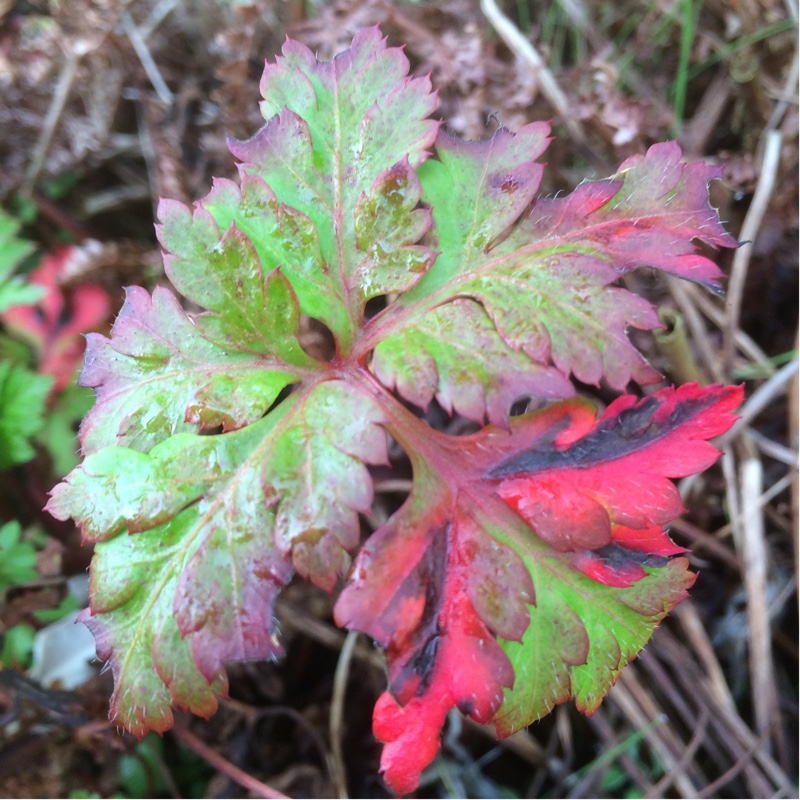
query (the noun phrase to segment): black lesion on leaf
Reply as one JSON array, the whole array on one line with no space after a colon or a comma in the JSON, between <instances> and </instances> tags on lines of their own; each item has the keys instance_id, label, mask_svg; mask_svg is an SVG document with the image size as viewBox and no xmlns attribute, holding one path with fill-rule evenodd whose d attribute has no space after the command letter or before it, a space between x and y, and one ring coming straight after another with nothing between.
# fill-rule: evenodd
<instances>
[{"instance_id":1,"label":"black lesion on leaf","mask_svg":"<svg viewBox=\"0 0 800 800\"><path fill-rule=\"evenodd\" d=\"M410 669L420 677L420 681L417 688L417 695L421 696L427 691L434 671L435 662L438 649L440 642L441 632L438 625L434 632L428 636L422 647L414 656L409 664Z\"/></svg>"},{"instance_id":2,"label":"black lesion on leaf","mask_svg":"<svg viewBox=\"0 0 800 800\"><path fill-rule=\"evenodd\" d=\"M407 703L407 687L415 686L414 693L418 696L426 692L435 673L438 649L443 632L440 626L440 617L444 595L444 583L447 572L446 560L450 526L449 521L432 534L431 543L418 567L419 584L425 593L425 604L419 623L404 643L397 643L404 652L391 666L391 679L390 692Z\"/></svg>"},{"instance_id":3,"label":"black lesion on leaf","mask_svg":"<svg viewBox=\"0 0 800 800\"><path fill-rule=\"evenodd\" d=\"M632 566L641 566L653 569L663 567L668 563L669 558L639 551L632 550L616 543L613 543L592 551L583 551L588 555L599 559L612 570L618 572L623 572Z\"/></svg>"},{"instance_id":4,"label":"black lesion on leaf","mask_svg":"<svg viewBox=\"0 0 800 800\"><path fill-rule=\"evenodd\" d=\"M524 451L510 458L487 471L487 479L494 479L549 470L580 467L587 468L646 449L662 436L672 432L715 401L715 397L707 396L682 401L677 404L669 416L655 424L652 419L662 404L661 398L650 396L612 418L600 422L594 430L564 450L555 449L554 440L565 425L555 426Z\"/></svg>"}]
</instances>

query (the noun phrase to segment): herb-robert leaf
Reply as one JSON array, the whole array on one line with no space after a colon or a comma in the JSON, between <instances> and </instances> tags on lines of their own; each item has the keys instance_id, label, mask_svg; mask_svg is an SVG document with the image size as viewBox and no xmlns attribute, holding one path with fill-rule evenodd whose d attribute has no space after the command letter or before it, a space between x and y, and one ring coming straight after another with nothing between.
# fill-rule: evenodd
<instances>
[{"instance_id":1,"label":"herb-robert leaf","mask_svg":"<svg viewBox=\"0 0 800 800\"><path fill-rule=\"evenodd\" d=\"M411 792L437 750L443 720L453 706L506 736L571 698L590 713L669 610L685 597L694 576L664 527L683 510L671 479L702 471L717 458L708 440L730 428L742 389L721 386L664 388L644 398L623 394L601 416L590 401L574 399L573 378L618 390L659 377L627 338L627 329L659 327L653 307L617 283L628 272L644 264L719 289L720 272L694 245L735 246L708 202L707 183L719 173L705 164L684 164L676 143L658 144L607 179L584 183L564 199L537 198L549 126L535 122L514 134L502 128L487 142L459 142L430 118L437 101L426 78L409 77L406 57L371 28L357 34L348 50L326 63L291 39L261 80L265 126L249 141L228 143L239 164L240 181L219 180L193 208L162 200L158 230L172 287L199 311L188 311L173 290L131 288L109 338L90 334L81 384L95 388L96 402L80 429L84 460L53 492L47 508L59 519L73 518L95 548L87 622L115 675L112 718L136 734L169 728L176 705L208 717L226 690L225 663L281 654L272 608L280 589L296 573L337 595L337 624L367 633L386 649L390 681L374 712L374 734L385 743L381 770L395 792ZM369 536L360 520L373 506L372 467L389 464L389 437L403 449L413 467L412 491L396 513ZM420 414L435 398L444 409L480 424L476 433L458 438L433 429ZM334 345L328 361L303 349L303 314L327 327ZM510 418L513 402L534 397L538 409Z\"/></svg>"}]
</instances>

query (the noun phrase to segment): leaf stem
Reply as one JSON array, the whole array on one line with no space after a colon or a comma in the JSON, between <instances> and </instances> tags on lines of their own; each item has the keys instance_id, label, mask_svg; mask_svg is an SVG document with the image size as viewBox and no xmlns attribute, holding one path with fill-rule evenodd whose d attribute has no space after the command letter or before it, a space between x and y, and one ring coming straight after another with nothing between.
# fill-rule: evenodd
<instances>
[{"instance_id":1,"label":"leaf stem","mask_svg":"<svg viewBox=\"0 0 800 800\"><path fill-rule=\"evenodd\" d=\"M658 310L659 317L667 329L654 331L654 336L658 347L667 362L666 371L674 380L678 384L695 382L703 386L707 385L708 381L693 354L690 346L685 324L682 315L674 309L664 306Z\"/></svg>"}]
</instances>

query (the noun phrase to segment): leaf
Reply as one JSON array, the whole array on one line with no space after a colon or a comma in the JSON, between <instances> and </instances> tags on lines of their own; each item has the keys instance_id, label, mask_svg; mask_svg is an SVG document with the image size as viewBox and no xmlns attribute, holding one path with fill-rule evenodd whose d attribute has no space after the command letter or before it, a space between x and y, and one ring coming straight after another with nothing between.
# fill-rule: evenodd
<instances>
[{"instance_id":1,"label":"leaf","mask_svg":"<svg viewBox=\"0 0 800 800\"><path fill-rule=\"evenodd\" d=\"M589 419L585 418L559 432L553 443L547 442L543 454L532 448L494 468L490 475L502 480L497 492L555 550L595 550L615 541L615 525L641 531L652 525L661 526L685 511L678 491L668 478L678 478L703 471L715 462L720 452L706 441L730 428L729 412L738 404L741 394L728 389L725 406L714 392L704 391L695 385L685 385L673 392L661 391L639 402L632 396L623 396L612 403L598 422L588 431ZM661 543L645 541L638 547L627 532L621 543L638 550L661 553ZM714 406L714 413L707 413L708 406Z\"/></svg>"},{"instance_id":2,"label":"leaf","mask_svg":"<svg viewBox=\"0 0 800 800\"><path fill-rule=\"evenodd\" d=\"M80 463L76 445L76 431L79 423L92 407L94 400L94 392L70 383L59 395L55 403L48 410L42 427L36 435L36 441L46 449L51 459L53 473L58 476L64 476Z\"/></svg>"},{"instance_id":3,"label":"leaf","mask_svg":"<svg viewBox=\"0 0 800 800\"><path fill-rule=\"evenodd\" d=\"M275 657L281 652L272 611L277 594L296 572L331 593L347 580L334 608L338 624L368 633L387 650L390 682L374 711L374 733L386 744L381 767L394 790L409 793L438 749L442 722L453 707L508 734L572 697L589 713L694 579L664 528L683 508L670 479L705 469L717 455L707 440L730 427L741 390L690 386L616 400L599 419L593 404L573 397L570 376L619 389L657 376L627 339L627 328L659 325L651 305L614 283L629 271L645 264L716 287L717 269L695 251L695 238L713 246L734 245L708 204L706 186L715 169L681 162L677 144L658 145L607 180L586 183L565 199L536 199L550 127L539 122L480 143L458 142L428 118L437 103L427 78L408 77L408 61L373 28L358 33L349 49L326 64L291 39L261 80L265 125L251 140L228 142L239 163L239 181L220 180L191 208L169 199L160 203L158 233L172 290L132 288L109 336L90 335L80 383L95 389L97 401L80 428L84 461L52 492L47 509L59 519L73 518L96 549L91 576L91 609L84 616L115 676L112 718L136 734L169 728L176 705L208 716L226 689L225 664L235 660ZM362 517L373 512L372 466L389 466L389 438L411 461L414 482L406 502L361 545ZM488 426L461 438L434 430L405 404L426 408L435 398L444 410ZM328 361L304 350L305 316L327 326L335 345ZM520 398L534 398L534 412L510 419L511 406Z\"/></svg>"},{"instance_id":4,"label":"leaf","mask_svg":"<svg viewBox=\"0 0 800 800\"><path fill-rule=\"evenodd\" d=\"M97 389L97 402L81 427L83 451L91 454L102 447L119 443L145 452L174 433L211 429L220 426L230 431L260 419L283 388L308 371L312 360L299 349L291 363L282 359L280 352L270 356L245 350L234 351L206 338L168 290L158 287L152 296L138 286L128 290L126 300L108 339L96 333L87 336L87 354L79 384ZM275 271L266 285L265 318L276 307L281 342L296 340L297 309L285 280ZM282 344L280 349L295 352L290 345Z\"/></svg>"},{"instance_id":5,"label":"leaf","mask_svg":"<svg viewBox=\"0 0 800 800\"><path fill-rule=\"evenodd\" d=\"M29 242L16 238L19 227L19 223L12 217L0 210L0 315L15 306L30 305L40 300L44 293L40 288L27 282L24 278L12 275L25 257L33 251L33 245Z\"/></svg>"},{"instance_id":6,"label":"leaf","mask_svg":"<svg viewBox=\"0 0 800 800\"><path fill-rule=\"evenodd\" d=\"M428 210L415 210L421 191L414 171L427 157L440 123L426 119L438 103L427 78L406 78L409 63L399 48L387 48L376 27L358 32L349 49L328 63L319 63L304 45L288 39L276 64L267 66L261 82L262 112L268 123L248 142L229 142L232 153L244 162L240 203L226 202L224 211L212 192L206 204L221 227L232 223L249 236L264 263L281 264L298 294L302 312L320 319L330 328L342 351L347 350L362 319L364 302L374 295L406 290L418 280L433 259L433 252L415 245L431 224ZM298 242L302 247L298 257L289 255ZM253 219L253 207L269 212Z\"/></svg>"},{"instance_id":7,"label":"leaf","mask_svg":"<svg viewBox=\"0 0 800 800\"><path fill-rule=\"evenodd\" d=\"M499 735L509 735L573 696L581 710L592 712L626 663L642 648L659 622L686 594L693 581L686 558L667 559L678 551L662 528L684 510L670 477L681 477L705 469L719 454L706 440L727 430L735 419L731 412L742 398L742 388L689 386L662 390L641 401L629 395L618 399L598 420L590 403L570 400L512 420L510 433L493 426L456 441L431 432L429 444L411 448L415 483L408 501L363 546L336 606L337 623L366 632L386 648L390 671L390 688L375 707L375 735L387 744L381 761L386 780L399 793L411 792L438 748L438 735L446 714L454 705L480 722L495 721Z\"/></svg>"},{"instance_id":8,"label":"leaf","mask_svg":"<svg viewBox=\"0 0 800 800\"><path fill-rule=\"evenodd\" d=\"M36 630L32 625L25 623L19 623L4 631L3 636L2 648L0 652L0 660L5 668L21 671L26 670L31 667Z\"/></svg>"},{"instance_id":9,"label":"leaf","mask_svg":"<svg viewBox=\"0 0 800 800\"><path fill-rule=\"evenodd\" d=\"M478 722L489 722L503 701L503 689L514 684L511 664L492 634L520 638L529 620L526 604L533 599L533 588L520 560L493 538L474 507L458 498L433 474L415 475L415 491L401 511L373 535L356 560L349 582L336 604L337 624L366 632L386 648L390 669L390 690L379 699L374 715L375 737L387 743L381 760L386 781L399 795L415 790L421 770L432 760L439 748L439 733L449 710L455 705Z\"/></svg>"},{"instance_id":10,"label":"leaf","mask_svg":"<svg viewBox=\"0 0 800 800\"><path fill-rule=\"evenodd\" d=\"M100 285L84 284L77 287L68 295L63 294L59 280L72 261L82 257L82 250L77 246L62 246L45 255L40 265L29 274L30 285L40 287L41 293L36 304L17 305L3 313L3 320L10 329L32 344L37 354L39 372L54 377L53 392L58 393L64 390L73 378L85 348L84 334L99 327L110 316L110 302L107 292Z\"/></svg>"},{"instance_id":11,"label":"leaf","mask_svg":"<svg viewBox=\"0 0 800 800\"><path fill-rule=\"evenodd\" d=\"M357 395L342 384L331 380L294 395L269 416L236 432L219 435L175 434L145 453L130 448L108 447L91 454L52 493L47 509L60 520L72 516L81 527L85 541L96 543L91 582L91 611L82 617L97 638L99 657L110 660L115 679L112 718L139 736L150 728L162 731L172 725L171 705L178 704L208 717L225 685L222 668L226 662L277 656L282 652L275 635L272 608L278 592L296 570L330 591L347 564L347 555L359 542L358 513L368 511L372 501L371 482L363 462L381 463L387 460L385 433L376 425L382 418L369 397ZM340 414L353 421L343 425Z\"/></svg>"},{"instance_id":12,"label":"leaf","mask_svg":"<svg viewBox=\"0 0 800 800\"><path fill-rule=\"evenodd\" d=\"M30 460L36 454L30 440L43 427L46 400L53 384L52 378L45 375L39 375L8 361L0 361L0 469L4 469Z\"/></svg>"},{"instance_id":13,"label":"leaf","mask_svg":"<svg viewBox=\"0 0 800 800\"><path fill-rule=\"evenodd\" d=\"M419 241L431 224L430 210L418 209L421 190L414 170L427 156L439 123L425 119L437 102L427 79L405 78L409 62L373 29L357 35L350 50L329 64L319 64L303 46L288 41L279 63L266 69L266 126L249 142L231 142L233 152L246 160L240 186L221 180L192 210L172 200L160 203L158 231L171 284L202 310L189 315L169 290L132 288L109 336L90 334L80 384L96 389L97 401L80 428L84 462L53 490L48 508L58 519L75 518L87 542L96 542L90 612L85 618L98 639L98 652L112 663L116 685L112 708L116 720L138 733L169 726L173 703L211 714L224 683L221 670L226 661L277 655L271 609L278 590L296 571L331 591L360 541L359 514L370 511L373 491L366 465L388 461L383 409L370 384L341 381L343 361L361 323L365 301L377 293L404 290L417 281L434 257ZM300 313L315 315L332 328L339 346L335 363L320 363L305 353L298 340Z\"/></svg>"},{"instance_id":14,"label":"leaf","mask_svg":"<svg viewBox=\"0 0 800 800\"><path fill-rule=\"evenodd\" d=\"M10 586L32 580L37 576L36 566L37 562L35 548L30 542L21 540L21 525L16 521L11 521L0 526L0 591L3 591Z\"/></svg>"},{"instance_id":15,"label":"leaf","mask_svg":"<svg viewBox=\"0 0 800 800\"><path fill-rule=\"evenodd\" d=\"M614 178L585 183L564 199L533 199L542 170L534 161L547 145L547 125L535 122L514 135L502 129L488 142L460 142L441 130L436 142L437 160L429 160L418 169L424 199L433 205L437 247L443 252L422 280L373 323L381 328L374 359L378 375L413 402L420 402L399 376L421 370L419 351L429 361L436 347L431 316L439 316L451 304L449 328L466 331L468 326L454 319L471 311L460 299L467 296L481 303L506 347L515 353L518 365L527 360L557 368L541 375L539 394L566 396L559 373L596 385L602 380L621 391L631 379L650 384L660 377L627 340L627 327L649 330L662 326L651 304L612 283L634 268L647 264L719 290L721 274L709 259L695 252L694 238L716 247L737 245L708 204L706 185L720 170L703 164L684 164L676 142L653 146L645 156L628 159ZM443 353L432 359L442 384L454 383L452 359ZM459 362L458 374L480 375L474 355ZM482 355L477 338L464 337L460 345ZM424 344L403 355L403 343L411 337ZM530 391L523 380L512 383L518 396ZM491 380L482 379L485 392L492 394ZM549 392L541 390L549 378Z\"/></svg>"},{"instance_id":16,"label":"leaf","mask_svg":"<svg viewBox=\"0 0 800 800\"><path fill-rule=\"evenodd\" d=\"M449 413L455 412L469 419L482 421L486 418L496 425L506 426L510 407L519 398L526 395L552 398L570 396L574 391L570 382L556 369L532 363L528 357L507 347L481 305L471 300L463 299L435 308L418 323L384 340L376 350L371 366L372 370L385 386L393 388L406 399L425 409L433 398Z\"/></svg>"}]
</instances>

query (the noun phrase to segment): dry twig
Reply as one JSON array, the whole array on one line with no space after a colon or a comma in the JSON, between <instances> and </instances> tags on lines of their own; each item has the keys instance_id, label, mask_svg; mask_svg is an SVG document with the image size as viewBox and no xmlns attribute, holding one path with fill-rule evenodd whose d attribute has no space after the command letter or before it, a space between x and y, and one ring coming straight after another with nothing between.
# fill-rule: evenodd
<instances>
[{"instance_id":1,"label":"dry twig","mask_svg":"<svg viewBox=\"0 0 800 800\"><path fill-rule=\"evenodd\" d=\"M508 17L503 14L494 0L481 0L481 10L511 51L522 61L528 64L534 72L544 95L564 121L570 135L576 142L586 148L586 137L582 127L570 112L570 102L560 87L546 64L532 43L525 37Z\"/></svg>"},{"instance_id":2,"label":"dry twig","mask_svg":"<svg viewBox=\"0 0 800 800\"><path fill-rule=\"evenodd\" d=\"M30 194L42 169L55 132L72 88L80 61L83 53L76 48L69 48L51 101L32 155L26 171L22 190L23 194Z\"/></svg>"},{"instance_id":3,"label":"dry twig","mask_svg":"<svg viewBox=\"0 0 800 800\"><path fill-rule=\"evenodd\" d=\"M223 757L201 740L196 735L177 722L171 731L183 744L202 758L215 768L246 789L254 793L259 797L271 800L290 800L287 796L253 777Z\"/></svg>"},{"instance_id":4,"label":"dry twig","mask_svg":"<svg viewBox=\"0 0 800 800\"><path fill-rule=\"evenodd\" d=\"M779 164L782 141L782 134L776 130L766 131L765 145L760 177L751 203L740 232L740 241L751 244L756 238L771 198ZM726 374L730 379L734 366L735 333L738 329L745 284L752 251L752 246L741 246L734 255L728 291L728 312L723 343L723 360Z\"/></svg>"},{"instance_id":5,"label":"dry twig","mask_svg":"<svg viewBox=\"0 0 800 800\"><path fill-rule=\"evenodd\" d=\"M332 763L332 770L337 796L346 800L348 796L346 770L342 745L344 705L347 684L353 652L358 639L358 632L350 630L346 637L339 656L335 673L329 725Z\"/></svg>"},{"instance_id":6,"label":"dry twig","mask_svg":"<svg viewBox=\"0 0 800 800\"><path fill-rule=\"evenodd\" d=\"M768 556L766 547L763 508L759 503L763 481L763 467L759 458L747 458L743 463L740 470L742 513L733 526L734 539L743 567L743 575L747 604L750 676L752 687L753 710L756 723L756 732L759 736L768 735L778 742L780 732L778 702L772 656L771 635L768 611L767 588Z\"/></svg>"},{"instance_id":7,"label":"dry twig","mask_svg":"<svg viewBox=\"0 0 800 800\"><path fill-rule=\"evenodd\" d=\"M122 27L137 55L147 76L160 99L167 105L171 105L174 101L174 96L163 78L142 34L127 10L122 14L121 21Z\"/></svg>"}]
</instances>

